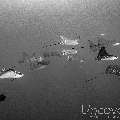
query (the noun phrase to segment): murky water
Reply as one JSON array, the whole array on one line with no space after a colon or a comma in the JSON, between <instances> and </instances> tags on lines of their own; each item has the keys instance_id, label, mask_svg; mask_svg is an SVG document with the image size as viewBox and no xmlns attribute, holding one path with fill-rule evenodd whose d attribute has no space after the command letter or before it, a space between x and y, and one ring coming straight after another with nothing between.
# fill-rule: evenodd
<instances>
[{"instance_id":1,"label":"murky water","mask_svg":"<svg viewBox=\"0 0 120 120\"><path fill-rule=\"evenodd\" d=\"M7 95L6 100L0 104L0 116L2 120L6 120L7 116L13 120L17 118L21 119L38 120L36 119L49 120L49 119L56 120L65 120L63 119L76 120L81 119L80 113L81 111L81 104L96 104L96 106L103 104L104 106L109 105L118 105L120 96L119 95L119 77L112 75L106 75L104 72L106 68L109 64L119 64L119 59L112 61L96 61L93 59L97 56L99 49L95 49L95 52L90 50L88 39L97 43L96 35L104 33L105 34L104 38L107 40L111 40L115 39L119 43L120 36L119 31L120 27L119 23L120 19L119 12L119 2L115 0L102 0L98 1L92 0L93 1L87 0L76 0L72 1L64 0L60 0L58 4L57 1L49 0L39 0L41 1L25 0L21 1L19 0L11 1L7 0L5 1L1 0L0 5L0 64L8 66L16 65L16 69L21 71L25 74L24 78L16 80L17 81L11 83L10 81L5 79L0 81L0 86L1 94ZM50 59L51 63L46 68L41 70L28 72L26 69L26 66L17 64L21 57L21 53L24 51L31 55L34 51L38 56L41 55L46 56L47 59ZM60 45L60 39L58 33L62 32L68 38L73 40L77 38L76 33L80 36L79 45L74 46L74 50L77 50L77 54L73 55L73 59L66 63L67 57L66 55L61 57L61 54L59 54L63 49L68 50L72 50L73 46ZM107 44L105 47L107 47L108 53L119 56L119 46L115 47ZM54 54L42 54L53 50ZM85 62L79 62L84 59ZM82 49L81 46L85 46Z\"/></svg>"}]
</instances>

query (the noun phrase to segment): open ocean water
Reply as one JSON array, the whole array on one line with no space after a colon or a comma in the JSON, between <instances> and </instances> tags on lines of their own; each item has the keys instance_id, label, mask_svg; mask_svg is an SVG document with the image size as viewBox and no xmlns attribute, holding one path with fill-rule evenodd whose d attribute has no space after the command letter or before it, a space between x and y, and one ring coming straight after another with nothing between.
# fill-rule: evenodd
<instances>
[{"instance_id":1,"label":"open ocean water","mask_svg":"<svg viewBox=\"0 0 120 120\"><path fill-rule=\"evenodd\" d=\"M9 66L15 65L17 70L24 73L24 77L16 80L12 82L8 79L4 79L0 80L0 94L5 94L6 96L5 101L0 102L0 120L69 120L84 120L95 119L90 117L90 115L86 115L82 118L82 112L81 105L98 107L113 107L115 106L120 107L120 97L119 93L120 87L120 78L112 75L98 74L104 72L107 65L112 64L119 64L119 59L112 61L102 61L98 62L94 60L95 54L90 52L88 45L87 40L93 40L97 34L105 34L106 39L111 40L116 39L119 43L120 39L120 2L116 0L58 0L60 1L54 0L1 0L0 3L0 64L2 69L2 65ZM57 43L59 40L58 33L64 33L65 36L69 38L76 38L76 33L81 36L80 43L85 43L85 48L81 49L78 45L77 49L78 51L77 57L80 58L84 57L86 61L80 64L80 59L75 60L66 62L66 57L59 58L59 57L50 58L51 63L43 69L37 71L33 71L29 72L24 65L19 65L18 62L20 60L22 52L26 52L31 56L34 51L38 55L42 55L43 51L56 50L60 51L65 47L60 45L52 46L52 45L47 48L43 48L44 43L49 44L53 42ZM119 46L115 47L109 46L108 51L112 54L119 56ZM68 46L64 46L67 48L71 48ZM103 115L99 116L103 118Z\"/></svg>"}]
</instances>

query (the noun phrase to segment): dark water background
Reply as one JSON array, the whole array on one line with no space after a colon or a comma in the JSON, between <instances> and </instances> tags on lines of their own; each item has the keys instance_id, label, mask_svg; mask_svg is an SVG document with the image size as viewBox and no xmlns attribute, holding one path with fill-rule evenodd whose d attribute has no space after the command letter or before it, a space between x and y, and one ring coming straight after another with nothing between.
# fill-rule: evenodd
<instances>
[{"instance_id":1,"label":"dark water background","mask_svg":"<svg viewBox=\"0 0 120 120\"><path fill-rule=\"evenodd\" d=\"M6 94L7 96L6 100L0 104L0 120L12 120L16 119L23 120L78 120L81 118L80 113L82 104L95 104L95 106L103 105L104 106L110 106L119 105L120 99L119 93L120 83L120 79L116 77L110 76L100 75L95 79L91 81L86 83L86 80L88 80L96 74L105 70L105 67L112 62L107 61L96 63L93 59L94 54L90 54L88 47L84 49L77 48L79 57L82 56L86 57L88 60L87 62L82 64L78 61L74 61L67 64L67 67L64 68L64 58L60 59L56 58L51 58L51 64L47 67L45 69L33 72L27 72L24 66L20 66L17 62L20 58L23 51L25 51L31 55L34 51L40 56L45 49L41 49L44 42L59 41L59 38L56 33L63 32L66 37L76 38L75 32L81 36L81 43L85 43L87 47L87 40L95 38L94 35L103 33L107 34L106 39L110 40L115 39L119 42L120 36L119 32L120 30L120 2L116 0L59 0L59 2L56 0L11 0L1 0L0 3L0 64L8 66L14 65L18 66L15 68L25 74L24 78L15 81L11 83L9 80L0 80L0 92ZM119 47L113 48L115 47L108 47L108 51L114 54L119 56ZM53 46L48 49L56 50L62 50L61 46ZM119 64L119 59L115 62Z\"/></svg>"}]
</instances>

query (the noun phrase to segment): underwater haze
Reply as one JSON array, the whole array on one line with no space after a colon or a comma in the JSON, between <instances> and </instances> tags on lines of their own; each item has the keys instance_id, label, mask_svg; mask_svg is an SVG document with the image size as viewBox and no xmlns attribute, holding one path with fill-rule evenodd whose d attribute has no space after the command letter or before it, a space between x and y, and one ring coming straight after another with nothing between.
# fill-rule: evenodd
<instances>
[{"instance_id":1,"label":"underwater haze","mask_svg":"<svg viewBox=\"0 0 120 120\"><path fill-rule=\"evenodd\" d=\"M4 102L0 102L0 120L69 120L81 120L82 118L86 118L91 119L87 116L82 117L81 105L83 104L88 107L89 103L95 107L103 106L105 107L118 106L119 108L120 97L119 93L120 87L120 78L116 76L110 75L105 75L104 72L106 68L109 64L119 64L119 59L112 61L95 61L94 58L97 53L91 52L87 41L96 39L96 35L105 33L105 39L110 40L115 39L118 43L120 40L120 33L119 35L120 27L120 2L116 0L58 0L60 1L54 0L1 0L0 3L0 64L1 70L3 65L7 67L10 67L15 65L17 70L24 73L24 77L16 80L12 82L7 79L0 80L0 94L4 94L7 96ZM38 56L42 56L45 51L60 51L64 49L70 49L70 46L63 46L58 44L43 48L44 44L49 44L56 43L60 40L59 35L62 34L68 38L75 39L80 35L80 39L79 41L80 45L76 46L78 53L74 56L78 59L71 61L67 61L66 56L60 57L50 57L50 64L43 69L38 70L34 71L29 71L25 65L20 65L18 62L21 58L22 53L25 52L31 55L35 52ZM119 56L119 46L116 47L108 46L107 50L112 54ZM86 62L81 63L80 60L83 58ZM80 48L81 43L86 48Z\"/></svg>"}]
</instances>

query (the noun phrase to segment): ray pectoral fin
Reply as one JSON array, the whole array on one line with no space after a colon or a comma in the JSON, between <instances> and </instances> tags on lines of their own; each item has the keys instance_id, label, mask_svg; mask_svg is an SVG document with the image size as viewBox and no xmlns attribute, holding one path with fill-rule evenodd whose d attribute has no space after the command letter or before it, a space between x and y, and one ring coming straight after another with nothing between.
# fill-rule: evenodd
<instances>
[{"instance_id":1,"label":"ray pectoral fin","mask_svg":"<svg viewBox=\"0 0 120 120\"><path fill-rule=\"evenodd\" d=\"M38 70L43 69L50 64L50 61L48 60L42 60L42 61L31 65L30 71L34 71Z\"/></svg>"}]
</instances>

